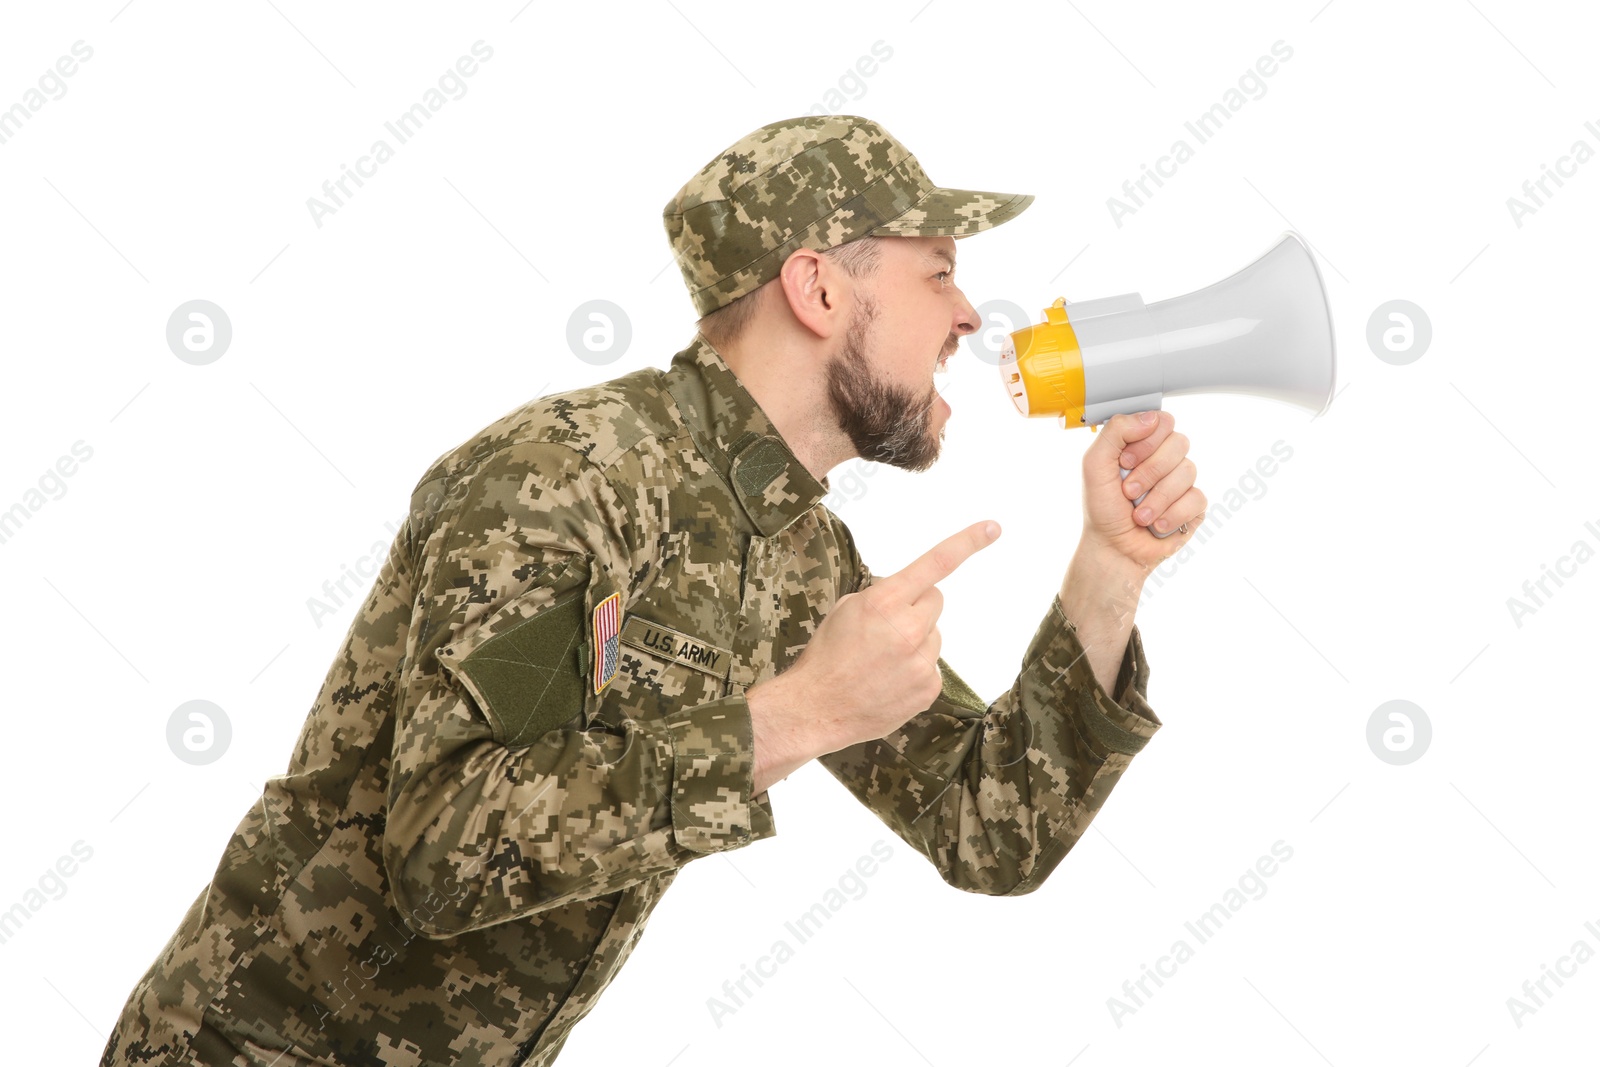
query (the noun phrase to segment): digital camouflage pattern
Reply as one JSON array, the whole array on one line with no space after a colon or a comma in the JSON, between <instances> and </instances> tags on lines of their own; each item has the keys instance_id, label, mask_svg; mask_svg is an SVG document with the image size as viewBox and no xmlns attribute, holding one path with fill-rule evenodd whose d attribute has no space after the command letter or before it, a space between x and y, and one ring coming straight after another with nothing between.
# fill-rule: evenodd
<instances>
[{"instance_id":1,"label":"digital camouflage pattern","mask_svg":"<svg viewBox=\"0 0 1600 1067\"><path fill-rule=\"evenodd\" d=\"M1033 202L1033 196L935 187L913 155L878 124L857 116L825 115L784 120L761 127L727 147L688 181L663 210L664 226L698 314L702 316L776 278L787 255L801 247L823 250L868 235L963 237L993 227L1016 216Z\"/></svg>"},{"instance_id":2,"label":"digital camouflage pattern","mask_svg":"<svg viewBox=\"0 0 1600 1067\"><path fill-rule=\"evenodd\" d=\"M438 459L413 490L409 515L325 678L284 774L270 780L229 841L213 876L131 995L108 1041L101 1067L550 1064L632 951L655 904L687 862L775 835L768 793L752 796L753 746L746 689L790 666L838 598L872 581L844 524L821 503L829 487L808 474L719 355L699 337L670 364L523 404ZM821 757L828 770L959 890L1006 896L1036 890L1084 831L1131 760L1161 725L1145 700L1148 670L1135 628L1111 698L1097 682L1053 591L1014 685L987 707L941 660L946 689L931 707L885 737ZM592 609L617 592L625 613L614 678L594 692Z\"/></svg>"}]
</instances>

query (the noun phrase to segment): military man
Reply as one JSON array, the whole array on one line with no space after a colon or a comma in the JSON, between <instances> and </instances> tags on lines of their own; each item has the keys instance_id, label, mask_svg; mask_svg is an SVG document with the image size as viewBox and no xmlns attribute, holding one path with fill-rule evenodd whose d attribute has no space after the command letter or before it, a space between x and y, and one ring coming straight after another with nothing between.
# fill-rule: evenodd
<instances>
[{"instance_id":1,"label":"military man","mask_svg":"<svg viewBox=\"0 0 1600 1067\"><path fill-rule=\"evenodd\" d=\"M268 780L176 931L134 989L106 1045L102 1067L549 1064L630 954L655 904L687 862L775 835L768 786L815 758L957 889L1004 896L1035 891L1080 837L1131 760L1161 725L1145 699L1148 671L1133 615L1144 573L1187 541L1206 504L1170 416L1110 419L1085 454L1085 531L1059 591L1052 590L1013 687L987 704L940 657L938 582L999 532L977 522L888 577L872 576L845 525L822 504L831 467L855 456L921 470L937 457L948 412L932 376L979 321L953 278L955 240L1014 218L1033 198L941 188L882 126L855 116L818 116L773 123L741 138L694 176L667 205L664 224L700 318L700 333L669 365L522 404L439 458L414 487L407 520L331 665L284 774Z\"/></svg>"}]
</instances>

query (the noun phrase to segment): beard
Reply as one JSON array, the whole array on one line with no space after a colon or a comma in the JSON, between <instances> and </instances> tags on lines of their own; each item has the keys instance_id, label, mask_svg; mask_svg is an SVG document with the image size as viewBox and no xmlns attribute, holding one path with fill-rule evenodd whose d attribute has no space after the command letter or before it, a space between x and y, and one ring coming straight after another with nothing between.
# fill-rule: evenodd
<instances>
[{"instance_id":1,"label":"beard","mask_svg":"<svg viewBox=\"0 0 1600 1067\"><path fill-rule=\"evenodd\" d=\"M870 327L876 316L876 304L864 294L852 317L840 354L829 361L826 372L830 404L839 429L850 439L859 457L912 471L927 470L939 457L944 435L943 428L935 435L932 430L933 410L938 394L931 381L925 394L883 380L874 375L865 352Z\"/></svg>"}]
</instances>

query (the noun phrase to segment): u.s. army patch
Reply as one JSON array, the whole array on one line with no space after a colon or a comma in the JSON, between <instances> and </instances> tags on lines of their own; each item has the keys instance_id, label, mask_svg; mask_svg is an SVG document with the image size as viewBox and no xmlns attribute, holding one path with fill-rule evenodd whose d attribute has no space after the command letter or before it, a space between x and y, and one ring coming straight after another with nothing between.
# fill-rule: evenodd
<instances>
[{"instance_id":1,"label":"u.s. army patch","mask_svg":"<svg viewBox=\"0 0 1600 1067\"><path fill-rule=\"evenodd\" d=\"M621 626L621 613L620 594L614 593L607 597L595 608L592 619L594 660L593 692L598 695L615 676L620 662L618 637Z\"/></svg>"},{"instance_id":2,"label":"u.s. army patch","mask_svg":"<svg viewBox=\"0 0 1600 1067\"><path fill-rule=\"evenodd\" d=\"M630 615L620 635L621 641L659 657L664 657L719 679L727 679L730 675L733 659L731 651L662 624Z\"/></svg>"}]
</instances>

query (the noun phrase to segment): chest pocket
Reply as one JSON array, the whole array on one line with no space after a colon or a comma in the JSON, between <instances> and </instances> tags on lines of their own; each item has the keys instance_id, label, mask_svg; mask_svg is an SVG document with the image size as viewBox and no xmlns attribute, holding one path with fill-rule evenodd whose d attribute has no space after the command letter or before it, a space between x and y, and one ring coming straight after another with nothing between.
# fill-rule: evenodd
<instances>
[{"instance_id":1,"label":"chest pocket","mask_svg":"<svg viewBox=\"0 0 1600 1067\"><path fill-rule=\"evenodd\" d=\"M730 606L737 603L737 563L718 556L715 544L698 544L689 532L666 533L654 578L628 607L619 636L617 673L600 696L599 716L613 721L619 716L657 718L681 707L716 700L726 695L734 660Z\"/></svg>"}]
</instances>

